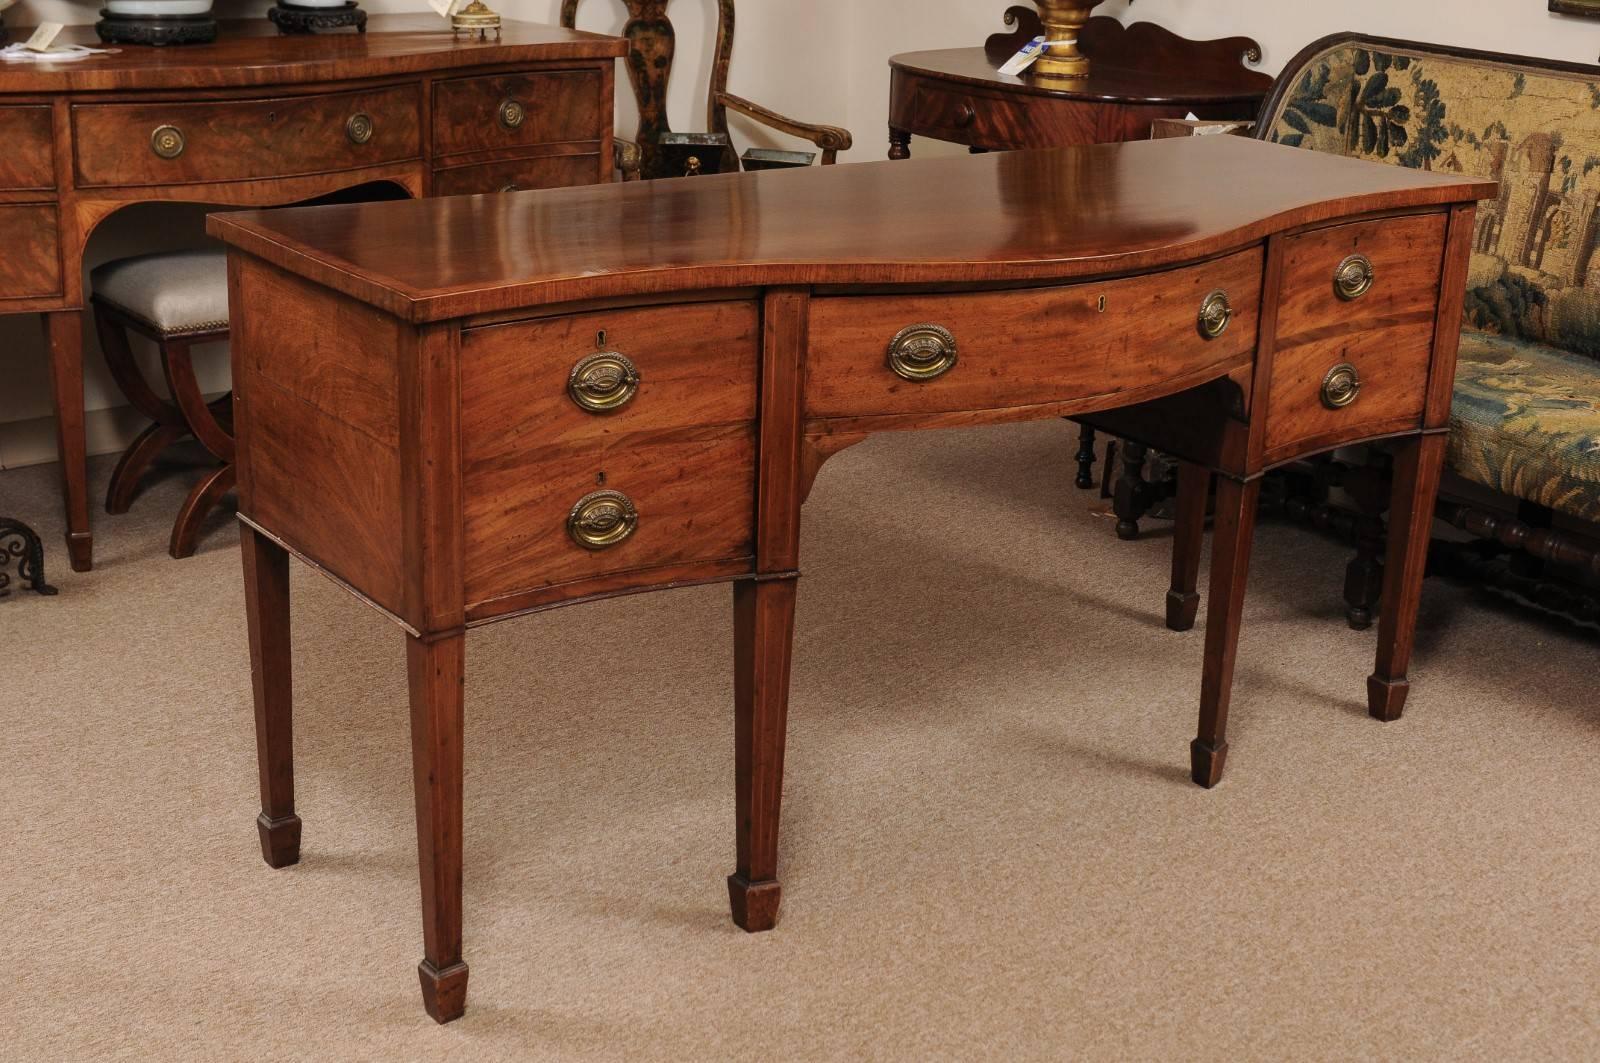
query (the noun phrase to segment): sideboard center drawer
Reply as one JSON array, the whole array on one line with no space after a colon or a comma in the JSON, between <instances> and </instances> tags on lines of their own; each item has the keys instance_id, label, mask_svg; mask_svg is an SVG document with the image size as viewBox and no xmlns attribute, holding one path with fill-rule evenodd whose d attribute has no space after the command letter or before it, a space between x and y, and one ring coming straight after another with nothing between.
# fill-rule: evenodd
<instances>
[{"instance_id":1,"label":"sideboard center drawer","mask_svg":"<svg viewBox=\"0 0 1600 1063\"><path fill-rule=\"evenodd\" d=\"M964 294L823 297L813 300L805 391L807 418L923 414L1013 408L1128 393L1134 401L1157 397L1148 390L1202 383L1246 361L1255 349L1264 252L1258 247L1209 262L1155 274L1050 287Z\"/></svg>"},{"instance_id":2,"label":"sideboard center drawer","mask_svg":"<svg viewBox=\"0 0 1600 1063\"><path fill-rule=\"evenodd\" d=\"M271 178L361 168L418 158L421 150L419 92L413 85L393 88L293 97L189 103L87 104L73 106L73 137L78 183L83 186L127 186L213 182Z\"/></svg>"}]
</instances>

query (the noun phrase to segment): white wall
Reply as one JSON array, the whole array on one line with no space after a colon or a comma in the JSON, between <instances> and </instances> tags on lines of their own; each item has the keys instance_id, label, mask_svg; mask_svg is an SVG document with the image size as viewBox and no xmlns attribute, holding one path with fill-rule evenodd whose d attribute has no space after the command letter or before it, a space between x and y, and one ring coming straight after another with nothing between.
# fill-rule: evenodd
<instances>
[{"instance_id":1,"label":"white wall","mask_svg":"<svg viewBox=\"0 0 1600 1063\"><path fill-rule=\"evenodd\" d=\"M888 55L917 49L979 45L989 33L1001 31L1008 0L744 0L739 9L738 39L729 88L799 119L849 126L858 145L843 161L881 160L886 150ZM1338 4L1296 0L1135 0L1106 0L1097 13L1158 21L1189 37L1254 36L1264 45L1263 69L1273 73L1316 37L1346 29L1580 62L1595 62L1600 52L1600 22L1548 14L1544 0L1343 0ZM49 395L37 322L29 317L0 318L0 466L50 458ZM673 0L671 11L679 36L669 112L676 129L701 129L715 15L715 0ZM202 228L198 211L164 206L116 216L95 235L90 264L138 248L167 246L197 239ZM99 0L24 0L5 15L12 25L42 21L93 22ZM622 0L585 0L579 28L617 33L626 15ZM560 0L501 0L493 5L509 18L555 22ZM98 410L122 404L95 353L90 353L89 409ZM91 449L113 449L126 431L126 418L91 417ZM260 18L268 0L219 0L219 15ZM423 0L362 0L368 11L426 10ZM622 75L617 130L625 135L634 128L635 114ZM741 123L734 130L742 146L783 142ZM913 152L922 157L958 149L919 140ZM209 378L221 385L220 354Z\"/></svg>"}]
</instances>

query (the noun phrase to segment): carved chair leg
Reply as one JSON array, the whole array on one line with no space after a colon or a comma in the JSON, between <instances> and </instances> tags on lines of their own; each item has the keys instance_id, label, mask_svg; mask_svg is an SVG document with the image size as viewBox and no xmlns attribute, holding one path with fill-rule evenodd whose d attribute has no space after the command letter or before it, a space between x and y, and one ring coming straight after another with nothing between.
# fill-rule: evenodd
<instances>
[{"instance_id":1,"label":"carved chair leg","mask_svg":"<svg viewBox=\"0 0 1600 1063\"><path fill-rule=\"evenodd\" d=\"M114 470L108 486L105 506L107 513L115 515L126 513L130 507L140 481L156 457L188 433L184 427L154 422L139 434L124 452Z\"/></svg>"},{"instance_id":2,"label":"carved chair leg","mask_svg":"<svg viewBox=\"0 0 1600 1063\"><path fill-rule=\"evenodd\" d=\"M732 917L737 925L749 932L770 930L776 923L782 890L776 876L788 692L797 583L793 578L764 581L739 581L734 584L735 649L735 760L737 836L737 870L728 880Z\"/></svg>"},{"instance_id":3,"label":"carved chair leg","mask_svg":"<svg viewBox=\"0 0 1600 1063\"><path fill-rule=\"evenodd\" d=\"M1177 465L1178 487L1172 563L1171 584L1166 601L1166 624L1172 631L1188 631L1194 626L1199 602L1197 587L1204 542L1204 528L1211 476L1205 467L1180 461Z\"/></svg>"},{"instance_id":4,"label":"carved chair leg","mask_svg":"<svg viewBox=\"0 0 1600 1063\"><path fill-rule=\"evenodd\" d=\"M1447 438L1443 433L1409 438L1398 446L1396 453L1376 669L1368 681L1369 713L1379 720L1390 721L1400 718L1409 688L1407 672L1413 645L1438 486L1442 470Z\"/></svg>"},{"instance_id":5,"label":"carved chair leg","mask_svg":"<svg viewBox=\"0 0 1600 1063\"><path fill-rule=\"evenodd\" d=\"M1077 488L1085 490L1092 489L1095 485L1093 470L1095 459L1094 447L1096 435L1095 429L1089 425L1082 424L1079 433L1079 447L1075 457L1077 472L1074 483Z\"/></svg>"},{"instance_id":6,"label":"carved chair leg","mask_svg":"<svg viewBox=\"0 0 1600 1063\"><path fill-rule=\"evenodd\" d=\"M425 954L417 969L426 1012L440 1024L460 1018L465 1012L468 969L462 954L462 858L464 731L464 632L430 641L410 636L406 637L418 844Z\"/></svg>"},{"instance_id":7,"label":"carved chair leg","mask_svg":"<svg viewBox=\"0 0 1600 1063\"><path fill-rule=\"evenodd\" d=\"M1144 487L1143 469L1149 448L1144 444L1124 439L1121 450L1121 470L1114 489L1113 510L1118 519L1115 532L1119 538L1128 541L1137 539L1139 532L1138 522L1147 509Z\"/></svg>"},{"instance_id":8,"label":"carved chair leg","mask_svg":"<svg viewBox=\"0 0 1600 1063\"><path fill-rule=\"evenodd\" d=\"M1207 788L1217 785L1222 776L1227 754L1226 728L1247 575L1261 482L1258 478L1243 484L1224 476L1218 480L1200 709L1199 734L1191 745L1192 781Z\"/></svg>"},{"instance_id":9,"label":"carved chair leg","mask_svg":"<svg viewBox=\"0 0 1600 1063\"><path fill-rule=\"evenodd\" d=\"M201 526L223 497L236 483L236 466L230 463L213 470L194 485L183 503L175 520L169 543L169 555L175 559L187 558L195 552L196 540Z\"/></svg>"},{"instance_id":10,"label":"carved chair leg","mask_svg":"<svg viewBox=\"0 0 1600 1063\"><path fill-rule=\"evenodd\" d=\"M248 526L241 526L241 544L248 637L251 666L261 803L257 824L264 861L275 869L298 863L302 822L295 811L294 794L292 711L292 684L288 555L285 549Z\"/></svg>"}]
</instances>

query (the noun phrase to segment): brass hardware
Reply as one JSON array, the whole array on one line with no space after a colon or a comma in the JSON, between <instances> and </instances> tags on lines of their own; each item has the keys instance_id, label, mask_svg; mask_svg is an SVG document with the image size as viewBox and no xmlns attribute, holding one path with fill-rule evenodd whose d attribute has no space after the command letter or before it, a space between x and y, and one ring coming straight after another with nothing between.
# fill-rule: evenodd
<instances>
[{"instance_id":1,"label":"brass hardware","mask_svg":"<svg viewBox=\"0 0 1600 1063\"><path fill-rule=\"evenodd\" d=\"M365 113L357 113L350 116L346 123L345 129L347 137L351 143L358 146L366 144L371 140L374 133L374 124L371 116Z\"/></svg>"},{"instance_id":2,"label":"brass hardware","mask_svg":"<svg viewBox=\"0 0 1600 1063\"><path fill-rule=\"evenodd\" d=\"M1037 0L1037 6L1047 39L1052 43L1035 63L1034 69L1041 78L1077 79L1087 77L1090 72L1090 59L1079 49L1079 36L1093 9L1103 0Z\"/></svg>"},{"instance_id":3,"label":"brass hardware","mask_svg":"<svg viewBox=\"0 0 1600 1063\"><path fill-rule=\"evenodd\" d=\"M526 118L526 110L524 105L519 101L513 98L507 98L500 103L497 112L498 121L506 130L514 130L521 126Z\"/></svg>"},{"instance_id":4,"label":"brass hardware","mask_svg":"<svg viewBox=\"0 0 1600 1063\"><path fill-rule=\"evenodd\" d=\"M514 183L507 183L501 187L499 191L502 193L518 192L518 186Z\"/></svg>"},{"instance_id":5,"label":"brass hardware","mask_svg":"<svg viewBox=\"0 0 1600 1063\"><path fill-rule=\"evenodd\" d=\"M570 397L579 407L592 413L606 413L619 409L631 401L637 392L641 377L633 363L619 352L608 351L587 356L576 363L570 372L567 388Z\"/></svg>"},{"instance_id":6,"label":"brass hardware","mask_svg":"<svg viewBox=\"0 0 1600 1063\"><path fill-rule=\"evenodd\" d=\"M1099 295L1097 302L1097 311L1100 313L1104 313L1107 308L1107 297L1104 295Z\"/></svg>"},{"instance_id":7,"label":"brass hardware","mask_svg":"<svg viewBox=\"0 0 1600 1063\"><path fill-rule=\"evenodd\" d=\"M1355 366L1347 362L1343 362L1332 367L1324 377L1320 391L1321 402L1329 409L1340 409L1353 403L1359 395L1361 384L1359 373Z\"/></svg>"},{"instance_id":8,"label":"brass hardware","mask_svg":"<svg viewBox=\"0 0 1600 1063\"><path fill-rule=\"evenodd\" d=\"M1366 294L1373 286L1375 275L1373 264L1367 256L1360 254L1353 254L1344 259L1339 265L1335 274L1335 287L1339 298L1348 301L1355 300Z\"/></svg>"},{"instance_id":9,"label":"brass hardware","mask_svg":"<svg viewBox=\"0 0 1600 1063\"><path fill-rule=\"evenodd\" d=\"M957 342L949 330L937 324L923 323L905 328L896 335L888 346L888 367L903 379L915 382L927 382L943 375L957 364Z\"/></svg>"},{"instance_id":10,"label":"brass hardware","mask_svg":"<svg viewBox=\"0 0 1600 1063\"><path fill-rule=\"evenodd\" d=\"M1198 317L1198 326L1201 333L1206 339L1214 339L1220 337L1228 328L1234 312L1231 306L1226 291L1219 289L1208 294L1203 301Z\"/></svg>"},{"instance_id":11,"label":"brass hardware","mask_svg":"<svg viewBox=\"0 0 1600 1063\"><path fill-rule=\"evenodd\" d=\"M583 497L573 507L567 521L568 533L578 545L591 550L604 550L618 545L630 537L637 528L638 514L631 500L620 492L610 489L593 492Z\"/></svg>"},{"instance_id":12,"label":"brass hardware","mask_svg":"<svg viewBox=\"0 0 1600 1063\"><path fill-rule=\"evenodd\" d=\"M170 125L162 125L154 130L151 136L151 147L155 154L162 159L172 160L182 155L186 146L185 136L177 127Z\"/></svg>"}]
</instances>

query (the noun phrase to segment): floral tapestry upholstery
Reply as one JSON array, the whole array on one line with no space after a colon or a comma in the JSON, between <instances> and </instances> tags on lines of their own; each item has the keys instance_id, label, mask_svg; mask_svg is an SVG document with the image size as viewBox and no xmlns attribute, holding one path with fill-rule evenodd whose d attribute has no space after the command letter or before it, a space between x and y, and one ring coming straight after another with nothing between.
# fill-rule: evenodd
<instances>
[{"instance_id":1,"label":"floral tapestry upholstery","mask_svg":"<svg viewBox=\"0 0 1600 1063\"><path fill-rule=\"evenodd\" d=\"M1285 75L1290 88L1261 126L1260 135L1273 142L1425 169L1466 173L1500 182L1500 197L1479 204L1452 418L1451 465L1460 475L1495 489L1590 520L1600 520L1600 263L1595 254L1600 233L1600 75L1551 71L1540 66L1453 56L1357 39L1336 43Z\"/></svg>"}]
</instances>

